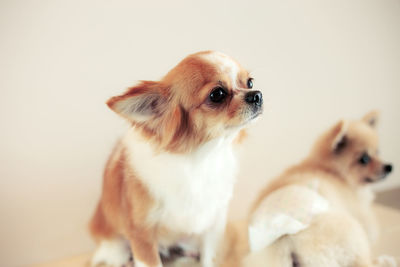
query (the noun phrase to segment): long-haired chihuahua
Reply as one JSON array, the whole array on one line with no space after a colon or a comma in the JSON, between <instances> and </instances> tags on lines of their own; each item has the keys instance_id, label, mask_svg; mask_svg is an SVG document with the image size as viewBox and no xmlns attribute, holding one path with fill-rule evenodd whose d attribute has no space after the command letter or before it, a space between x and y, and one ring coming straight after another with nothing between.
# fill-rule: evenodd
<instances>
[{"instance_id":1,"label":"long-haired chihuahua","mask_svg":"<svg viewBox=\"0 0 400 267\"><path fill-rule=\"evenodd\" d=\"M129 264L131 256L136 267L154 267L162 266L160 255L169 254L169 248L186 242L198 247L202 266L206 267L215 266L216 251L225 227L227 208L232 195L235 178L236 164L231 145L241 134L244 127L262 113L262 92L253 89L253 80L246 71L234 60L219 52L207 51L189 55L159 81L144 81L129 89L124 94L110 98L106 104L130 123L131 127L115 147L105 168L102 195L90 224L90 232L99 245L92 259L92 266L103 264L119 267Z\"/></svg>"}]
</instances>

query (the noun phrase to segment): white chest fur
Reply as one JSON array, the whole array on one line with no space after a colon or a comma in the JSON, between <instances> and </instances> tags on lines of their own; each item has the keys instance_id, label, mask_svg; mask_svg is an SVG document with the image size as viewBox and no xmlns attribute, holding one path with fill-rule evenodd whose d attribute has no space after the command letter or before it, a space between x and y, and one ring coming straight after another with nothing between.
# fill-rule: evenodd
<instances>
[{"instance_id":1,"label":"white chest fur","mask_svg":"<svg viewBox=\"0 0 400 267\"><path fill-rule=\"evenodd\" d=\"M124 142L128 149L130 163L142 181L146 185L158 205L150 212L149 217L150 222L159 223L163 226L175 231L190 234L200 234L215 223L217 216L226 211L231 197L235 180L236 166L235 160L232 150L232 138L221 138L213 140L203 145L193 152L189 154L154 153L151 145L142 140L132 129L125 138Z\"/></svg>"}]
</instances>

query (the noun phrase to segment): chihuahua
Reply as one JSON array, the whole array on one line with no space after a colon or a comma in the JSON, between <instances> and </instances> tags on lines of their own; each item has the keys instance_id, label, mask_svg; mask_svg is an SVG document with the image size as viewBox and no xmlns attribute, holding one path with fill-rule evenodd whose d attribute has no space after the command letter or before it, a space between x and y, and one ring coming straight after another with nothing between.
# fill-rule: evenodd
<instances>
[{"instance_id":1,"label":"chihuahua","mask_svg":"<svg viewBox=\"0 0 400 267\"><path fill-rule=\"evenodd\" d=\"M107 103L111 109L130 123L131 127L115 147L106 165L103 180L103 188L100 200L90 223L90 232L98 243L98 247L92 259L92 266L103 264L117 267L126 266L133 259L135 267L158 267L162 265L160 254L168 257L169 249L184 242L199 247L199 258L203 267L215 266L217 248L225 229L227 209L231 198L235 179L236 163L232 148L234 143L242 134L243 128L261 114L263 101L261 92L253 89L253 78L235 60L219 52L207 51L190 55L183 60L159 81L143 81L127 90L124 94L110 98Z\"/></svg>"}]
</instances>

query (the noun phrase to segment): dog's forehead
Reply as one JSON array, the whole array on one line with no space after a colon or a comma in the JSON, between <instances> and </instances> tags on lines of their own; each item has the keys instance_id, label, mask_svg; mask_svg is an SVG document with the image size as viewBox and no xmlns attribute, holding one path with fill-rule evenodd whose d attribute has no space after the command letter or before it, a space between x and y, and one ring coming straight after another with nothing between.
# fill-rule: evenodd
<instances>
[{"instance_id":1,"label":"dog's forehead","mask_svg":"<svg viewBox=\"0 0 400 267\"><path fill-rule=\"evenodd\" d=\"M233 85L236 85L237 80L239 75L242 70L240 65L234 60L228 56L220 52L214 51L206 53L200 55L201 58L206 61L210 64L214 66L218 72L220 72L226 74L230 79Z\"/></svg>"}]
</instances>

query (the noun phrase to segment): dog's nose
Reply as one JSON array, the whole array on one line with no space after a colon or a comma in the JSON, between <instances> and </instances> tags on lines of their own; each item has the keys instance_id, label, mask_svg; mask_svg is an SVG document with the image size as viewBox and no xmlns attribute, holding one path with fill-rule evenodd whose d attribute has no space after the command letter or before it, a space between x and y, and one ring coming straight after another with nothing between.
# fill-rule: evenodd
<instances>
[{"instance_id":1,"label":"dog's nose","mask_svg":"<svg viewBox=\"0 0 400 267\"><path fill-rule=\"evenodd\" d=\"M387 174L391 173L393 169L392 165L390 164L385 164L383 168L384 168L384 173Z\"/></svg>"},{"instance_id":2,"label":"dog's nose","mask_svg":"<svg viewBox=\"0 0 400 267\"><path fill-rule=\"evenodd\" d=\"M245 96L245 101L250 104L253 104L257 106L261 106L263 101L262 97L262 93L259 91L249 91Z\"/></svg>"}]
</instances>

